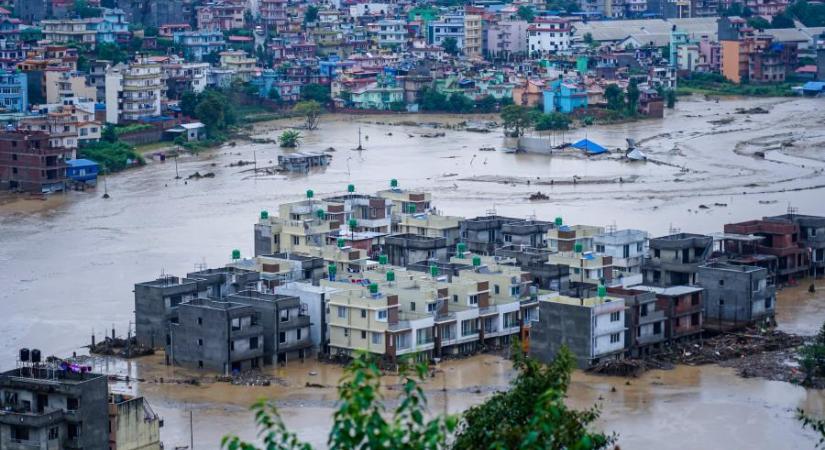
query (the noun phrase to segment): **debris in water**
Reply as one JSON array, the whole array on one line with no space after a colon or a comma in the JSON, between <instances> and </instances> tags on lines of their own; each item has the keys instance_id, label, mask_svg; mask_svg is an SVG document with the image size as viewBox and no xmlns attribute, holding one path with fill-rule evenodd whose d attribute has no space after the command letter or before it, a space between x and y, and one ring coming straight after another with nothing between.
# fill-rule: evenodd
<instances>
[{"instance_id":1,"label":"debris in water","mask_svg":"<svg viewBox=\"0 0 825 450\"><path fill-rule=\"evenodd\" d=\"M539 192L534 193L529 196L529 200L534 201L549 200L549 197L545 194L539 191Z\"/></svg>"}]
</instances>

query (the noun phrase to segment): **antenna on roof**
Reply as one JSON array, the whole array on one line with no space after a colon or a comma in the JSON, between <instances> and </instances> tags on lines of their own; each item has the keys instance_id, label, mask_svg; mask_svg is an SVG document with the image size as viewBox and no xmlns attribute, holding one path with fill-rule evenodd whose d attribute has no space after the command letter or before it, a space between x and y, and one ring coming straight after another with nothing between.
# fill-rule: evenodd
<instances>
[{"instance_id":1,"label":"antenna on roof","mask_svg":"<svg viewBox=\"0 0 825 450\"><path fill-rule=\"evenodd\" d=\"M200 263L195 263L194 267L195 271L203 271L207 269L207 265L205 259L204 257Z\"/></svg>"},{"instance_id":2,"label":"antenna on roof","mask_svg":"<svg viewBox=\"0 0 825 450\"><path fill-rule=\"evenodd\" d=\"M672 234L677 234L681 232L681 229L673 226L673 225L671 222L669 229L669 234L674 235Z\"/></svg>"},{"instance_id":3,"label":"antenna on roof","mask_svg":"<svg viewBox=\"0 0 825 450\"><path fill-rule=\"evenodd\" d=\"M617 230L617 226L615 220L614 221L614 222L606 227L606 230L609 235L613 235L615 234Z\"/></svg>"},{"instance_id":4,"label":"antenna on roof","mask_svg":"<svg viewBox=\"0 0 825 450\"><path fill-rule=\"evenodd\" d=\"M793 207L789 202L787 210L787 214L790 216L793 216L798 214L798 209L797 207Z\"/></svg>"}]
</instances>

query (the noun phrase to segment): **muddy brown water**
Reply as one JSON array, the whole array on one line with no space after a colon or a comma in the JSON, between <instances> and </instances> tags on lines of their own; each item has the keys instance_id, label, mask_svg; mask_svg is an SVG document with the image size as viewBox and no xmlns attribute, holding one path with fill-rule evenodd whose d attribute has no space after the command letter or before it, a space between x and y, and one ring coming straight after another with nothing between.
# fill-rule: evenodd
<instances>
[{"instance_id":1,"label":"muddy brown water","mask_svg":"<svg viewBox=\"0 0 825 450\"><path fill-rule=\"evenodd\" d=\"M41 348L46 354L67 355L88 343L91 332L101 334L113 326L123 335L133 315L132 284L166 273L181 274L204 262L213 267L227 262L233 247L252 253L251 226L262 209L274 211L279 203L299 199L310 187L319 196L343 191L349 182L365 193L388 186L389 178L398 178L402 187L429 189L443 213L470 216L491 211L516 216L563 217L566 222L643 228L655 235L677 228L698 232L719 231L724 223L786 212L790 205L810 214L825 214L822 198L825 183L821 100L803 99L726 100L716 103L694 98L680 102L667 119L577 130L566 135L567 141L588 138L610 148L624 148L626 136L639 140L641 149L661 164L478 151L480 147L505 147L500 131L487 134L445 130L445 137L423 138L432 128L389 124L398 121L447 122L456 118L436 116L326 116L317 131L306 132L301 152L336 148L331 166L305 175L253 175L229 163L256 158L260 167L274 163L281 150L270 144L240 143L203 155L178 159L181 176L214 171L216 178L176 182L173 163L156 163L108 178L110 200L102 200L99 192L73 192L47 201L0 199L0 368L13 367L17 347ZM583 407L598 401L604 409L600 427L619 433L623 448L811 448L815 440L792 419L795 407L824 411L823 394L784 383L740 378L730 369L708 366L651 372L625 386L624 380L575 374L570 403ZM245 387L209 384L198 387L150 383L117 386L146 395L167 423L161 435L168 446L188 444L188 410L194 410L196 448L217 448L221 435L229 431L254 438L248 404L263 395L280 401L285 421L305 439L323 447L334 402L334 390L302 387L308 381L332 386L340 375L340 368L308 362L282 370L289 386ZM506 387L512 373L507 362L491 355L447 363L446 409L455 413ZM822 300L797 291L779 301L779 323L790 331L813 333L825 319ZM472 177L571 178L575 175L589 178L636 177L635 183L550 186L464 181ZM187 372L163 367L157 357L129 362L103 359L101 369L153 378ZM280 121L256 125L257 137L272 138L296 122ZM433 410L445 409L443 382L437 379L427 385ZM770 114L735 115L736 107L764 106ZM530 203L526 197L540 189L550 200ZM367 151L355 152L360 126ZM733 122L713 125L709 121L732 116Z\"/></svg>"}]
</instances>

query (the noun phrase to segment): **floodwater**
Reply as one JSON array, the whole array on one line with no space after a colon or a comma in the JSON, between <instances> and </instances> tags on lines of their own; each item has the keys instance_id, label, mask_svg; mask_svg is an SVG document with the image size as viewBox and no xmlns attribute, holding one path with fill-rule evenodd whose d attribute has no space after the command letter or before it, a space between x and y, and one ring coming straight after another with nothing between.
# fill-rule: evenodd
<instances>
[{"instance_id":1,"label":"floodwater","mask_svg":"<svg viewBox=\"0 0 825 450\"><path fill-rule=\"evenodd\" d=\"M656 164L478 151L482 147L506 145L499 130L486 134L393 124L400 121L455 122L455 118L436 116L327 116L316 131L305 132L301 152L336 148L331 166L303 175L254 175L229 163L256 158L259 166L271 165L282 150L271 144L237 143L208 154L178 159L182 179L176 181L174 163L156 163L108 178L109 200L101 200L100 192L70 193L41 201L0 201L0 334L0 368L13 367L18 347L40 348L47 354L67 355L113 327L122 335L133 318L132 284L166 273L183 274L202 262L215 267L227 261L234 247L249 255L252 248L252 225L261 209L275 210L279 203L300 199L307 188L320 196L342 192L350 182L362 193L386 187L393 177L404 187L428 189L444 214L475 215L491 211L514 216L563 217L565 222L642 228L659 235L675 228L697 232L719 231L724 223L786 212L790 206L811 214L825 214L823 202L825 139L821 99L722 100L718 103L695 98L680 102L666 119L570 131L566 140L591 139L609 148L625 147L624 139L631 136ZM626 385L624 380L575 374L570 403L583 407L598 402L604 407L601 427L619 433L623 448L812 448L815 438L801 431L792 414L797 406L825 414L824 395L785 383L739 378L729 369L709 366L652 372ZM341 373L338 367L306 362L279 371L287 386L241 388L210 382L199 387L150 382L156 378L180 378L188 372L162 366L158 357L129 362L102 360L112 373L129 373L150 381L117 386L146 395L166 422L161 436L169 447L189 444L189 410L193 412L196 448L217 448L222 433L235 432L252 439L255 434L247 406L261 396L279 401L286 422L308 441L323 447L335 396L334 388L304 388L306 381L333 386ZM494 356L445 363L446 409L455 413L506 387L512 373L506 361ZM779 300L779 324L795 332L814 333L825 319L824 300L797 290ZM512 181L570 179L575 175L584 178L622 178L633 182L547 186L469 181L480 176L516 177ZM298 122L280 121L256 125L257 137L273 139L285 128ZM438 376L427 387L433 410L445 409L443 382ZM737 107L769 109L769 114L735 114ZM539 189L550 197L546 202L529 202L526 197ZM214 171L216 177L185 181L187 175ZM366 151L355 152L360 127ZM442 130L445 137L420 136Z\"/></svg>"}]
</instances>

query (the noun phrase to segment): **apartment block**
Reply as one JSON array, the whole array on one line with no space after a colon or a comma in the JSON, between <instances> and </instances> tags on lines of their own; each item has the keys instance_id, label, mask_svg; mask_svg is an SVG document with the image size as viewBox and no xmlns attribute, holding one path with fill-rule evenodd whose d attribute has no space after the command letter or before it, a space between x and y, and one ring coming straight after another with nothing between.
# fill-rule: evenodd
<instances>
[{"instance_id":1,"label":"apartment block","mask_svg":"<svg viewBox=\"0 0 825 450\"><path fill-rule=\"evenodd\" d=\"M668 320L665 309L660 306L655 292L630 288L607 288L608 295L623 298L627 307L625 317L625 322L627 329L625 337L627 352L631 357L641 357L655 353L661 350L663 346L667 341L666 329Z\"/></svg>"},{"instance_id":2,"label":"apartment block","mask_svg":"<svg viewBox=\"0 0 825 450\"><path fill-rule=\"evenodd\" d=\"M0 70L0 106L3 112L22 113L27 112L29 107L28 86L27 74L14 70Z\"/></svg>"},{"instance_id":3,"label":"apartment block","mask_svg":"<svg viewBox=\"0 0 825 450\"><path fill-rule=\"evenodd\" d=\"M794 223L799 226L799 239L804 247L809 249L809 262L816 275L825 274L825 217L821 216L806 215L793 213L780 216L769 217L764 220Z\"/></svg>"},{"instance_id":4,"label":"apartment block","mask_svg":"<svg viewBox=\"0 0 825 450\"><path fill-rule=\"evenodd\" d=\"M598 297L578 298L564 296L552 297L539 302L539 320L532 326L529 352L531 356L548 363L552 361L563 346L567 346L573 354L580 368L586 368L596 364L603 360L620 358L624 356L626 327L625 321L626 307L624 298L603 295Z\"/></svg>"},{"instance_id":5,"label":"apartment block","mask_svg":"<svg viewBox=\"0 0 825 450\"><path fill-rule=\"evenodd\" d=\"M286 295L261 293L256 291L243 291L227 297L225 301L251 306L258 314L259 322L263 329L263 356L265 364L285 363L295 359L303 360L313 346L311 338L311 319L306 305L302 304L300 298Z\"/></svg>"},{"instance_id":6,"label":"apartment block","mask_svg":"<svg viewBox=\"0 0 825 450\"><path fill-rule=\"evenodd\" d=\"M608 232L593 236L594 251L598 254L606 255L612 257L612 264L614 268L614 277L622 277L635 274L641 274L641 269L642 263L647 253L647 232L641 230L625 229Z\"/></svg>"},{"instance_id":7,"label":"apartment block","mask_svg":"<svg viewBox=\"0 0 825 450\"><path fill-rule=\"evenodd\" d=\"M704 296L705 328L712 328L722 330L740 327L773 318L775 313L776 297L775 285L769 282L770 278L766 269L757 266L735 265L718 262L700 266L697 275L697 283L705 289Z\"/></svg>"},{"instance_id":8,"label":"apartment block","mask_svg":"<svg viewBox=\"0 0 825 450\"><path fill-rule=\"evenodd\" d=\"M555 221L555 226L548 230L547 237L548 247L551 251L558 252L571 252L575 250L577 244L581 247L581 251L593 251L594 247L593 240L596 235L600 235L604 233L604 227L585 225L566 225L562 223L562 219L559 216Z\"/></svg>"},{"instance_id":9,"label":"apartment block","mask_svg":"<svg viewBox=\"0 0 825 450\"><path fill-rule=\"evenodd\" d=\"M446 239L442 237L432 237L413 234L394 234L386 237L384 241L384 252L388 258L389 264L405 267L410 264L422 261L437 260L446 260L448 257L448 248L446 244Z\"/></svg>"},{"instance_id":10,"label":"apartment block","mask_svg":"<svg viewBox=\"0 0 825 450\"><path fill-rule=\"evenodd\" d=\"M121 394L110 394L108 407L109 419L109 450L159 450L163 448L160 439L160 429L163 423L162 419L154 412L147 400L143 397L137 397Z\"/></svg>"},{"instance_id":11,"label":"apartment block","mask_svg":"<svg viewBox=\"0 0 825 450\"><path fill-rule=\"evenodd\" d=\"M195 31L187 31L175 32L173 35L173 42L183 48L183 56L188 60L199 62L206 56L214 53L218 53L224 50L226 46L223 34L217 30L199 30Z\"/></svg>"},{"instance_id":12,"label":"apartment block","mask_svg":"<svg viewBox=\"0 0 825 450\"><path fill-rule=\"evenodd\" d=\"M78 448L93 450L109 450L107 376L90 372L86 366L65 363L61 365L40 362L40 352L36 350L21 349L21 359L26 359L19 368L0 373L0 448L12 450L19 449L36 449L40 450Z\"/></svg>"},{"instance_id":13,"label":"apartment block","mask_svg":"<svg viewBox=\"0 0 825 450\"><path fill-rule=\"evenodd\" d=\"M656 310L664 311L666 317L665 336L668 341L675 341L694 338L702 333L703 329L704 303L703 304L704 291L702 287L694 286L678 286L664 287L640 285L632 289L654 292L657 298Z\"/></svg>"},{"instance_id":14,"label":"apartment block","mask_svg":"<svg viewBox=\"0 0 825 450\"><path fill-rule=\"evenodd\" d=\"M177 309L178 321L170 324L170 344L167 350L171 364L216 371L226 374L260 368L264 363L264 329L260 322L260 314L251 306L229 301L222 301L200 298L194 298L180 304Z\"/></svg>"},{"instance_id":15,"label":"apartment block","mask_svg":"<svg viewBox=\"0 0 825 450\"><path fill-rule=\"evenodd\" d=\"M695 284L698 266L705 263L711 254L713 241L712 237L703 235L686 233L678 233L676 234L649 239L649 249L648 256L641 265L645 284L662 287Z\"/></svg>"},{"instance_id":16,"label":"apartment block","mask_svg":"<svg viewBox=\"0 0 825 450\"><path fill-rule=\"evenodd\" d=\"M311 256L295 253L278 253L270 255L260 255L253 258L244 259L232 262L228 266L259 272L262 292L271 292L277 287L290 282L305 281L317 285L319 280L324 276L326 268L324 258L317 256Z\"/></svg>"},{"instance_id":17,"label":"apartment block","mask_svg":"<svg viewBox=\"0 0 825 450\"><path fill-rule=\"evenodd\" d=\"M9 190L42 193L60 191L65 188L67 163L67 149L60 147L52 146L49 135L39 131L33 132L16 130L0 132L0 188Z\"/></svg>"},{"instance_id":18,"label":"apartment block","mask_svg":"<svg viewBox=\"0 0 825 450\"><path fill-rule=\"evenodd\" d=\"M550 222L541 221L530 219L521 219L491 215L462 220L460 223L461 239L467 246L467 250L474 253L489 255L493 254L496 248L509 244L516 245L524 245L532 247L545 247L545 235L552 226Z\"/></svg>"},{"instance_id":19,"label":"apartment block","mask_svg":"<svg viewBox=\"0 0 825 450\"><path fill-rule=\"evenodd\" d=\"M132 63L126 64L119 64L109 68L105 75L106 95L106 122L114 124L136 121L150 117L156 117L161 115L161 104L166 88L163 76L162 66L145 59L141 59Z\"/></svg>"},{"instance_id":20,"label":"apartment block","mask_svg":"<svg viewBox=\"0 0 825 450\"><path fill-rule=\"evenodd\" d=\"M754 220L732 224L726 224L723 232L732 234L755 236L762 239L743 245L756 254L768 255L777 258L775 275L781 280L805 276L809 270L809 255L802 242L799 225L793 222L785 222L766 220Z\"/></svg>"}]
</instances>

